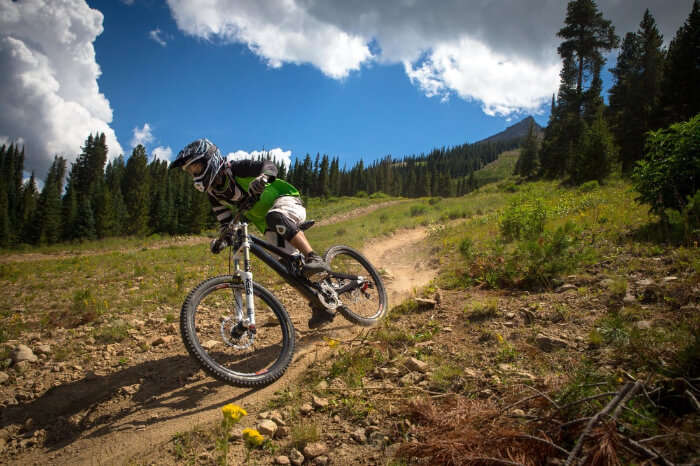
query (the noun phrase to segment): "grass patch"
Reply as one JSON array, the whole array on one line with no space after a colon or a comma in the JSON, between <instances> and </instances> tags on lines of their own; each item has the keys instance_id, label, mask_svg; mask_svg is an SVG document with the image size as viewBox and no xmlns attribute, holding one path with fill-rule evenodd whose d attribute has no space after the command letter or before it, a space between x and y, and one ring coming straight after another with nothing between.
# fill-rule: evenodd
<instances>
[{"instance_id":1,"label":"grass patch","mask_svg":"<svg viewBox=\"0 0 700 466\"><path fill-rule=\"evenodd\" d=\"M320 427L314 422L310 422L307 420L303 420L303 421L293 424L290 430L291 444L297 449L301 451L307 444L319 441L320 437Z\"/></svg>"},{"instance_id":2,"label":"grass patch","mask_svg":"<svg viewBox=\"0 0 700 466\"><path fill-rule=\"evenodd\" d=\"M481 322L495 318L498 316L498 299L494 298L491 298L484 301L480 301L474 302L467 306L463 311L468 321L473 323L477 322Z\"/></svg>"}]
</instances>

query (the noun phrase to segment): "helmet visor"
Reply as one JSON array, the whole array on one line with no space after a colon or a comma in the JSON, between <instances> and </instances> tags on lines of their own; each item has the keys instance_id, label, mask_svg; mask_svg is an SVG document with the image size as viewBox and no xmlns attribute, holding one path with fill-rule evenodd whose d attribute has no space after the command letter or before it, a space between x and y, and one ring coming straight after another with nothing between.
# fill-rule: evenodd
<instances>
[{"instance_id":1,"label":"helmet visor","mask_svg":"<svg viewBox=\"0 0 700 466\"><path fill-rule=\"evenodd\" d=\"M203 160L198 160L184 166L183 169L189 173L194 177L200 176L204 172L206 165Z\"/></svg>"}]
</instances>

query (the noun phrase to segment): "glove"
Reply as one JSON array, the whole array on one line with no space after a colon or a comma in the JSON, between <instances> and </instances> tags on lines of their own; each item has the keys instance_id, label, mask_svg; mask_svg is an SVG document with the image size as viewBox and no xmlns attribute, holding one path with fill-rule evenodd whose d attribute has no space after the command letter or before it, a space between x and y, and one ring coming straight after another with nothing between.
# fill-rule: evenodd
<instances>
[{"instance_id":1,"label":"glove","mask_svg":"<svg viewBox=\"0 0 700 466\"><path fill-rule=\"evenodd\" d=\"M262 174L257 177L251 181L248 187L248 194L254 197L259 196L264 190L268 181L267 175Z\"/></svg>"},{"instance_id":2,"label":"glove","mask_svg":"<svg viewBox=\"0 0 700 466\"><path fill-rule=\"evenodd\" d=\"M213 254L218 254L225 248L230 245L228 238L217 238L213 240L212 240L210 244L210 249Z\"/></svg>"}]
</instances>

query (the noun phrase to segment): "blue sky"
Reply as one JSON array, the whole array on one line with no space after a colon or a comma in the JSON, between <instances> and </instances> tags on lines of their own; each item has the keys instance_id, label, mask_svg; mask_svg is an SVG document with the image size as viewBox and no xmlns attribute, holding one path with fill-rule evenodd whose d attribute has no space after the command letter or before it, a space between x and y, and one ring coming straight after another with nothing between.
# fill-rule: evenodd
<instances>
[{"instance_id":1,"label":"blue sky","mask_svg":"<svg viewBox=\"0 0 700 466\"><path fill-rule=\"evenodd\" d=\"M105 131L112 155L130 155L134 143L144 143L149 154L169 159L194 138L208 137L224 151L241 155L265 148L293 158L319 152L338 157L349 167L362 157L366 162L391 154L396 157L482 139L531 114L546 126L551 96L558 84L557 30L562 26L566 2L559 0L430 1L312 0L62 0L0 0L0 64L6 72L0 79L0 105L13 111L0 114L0 140L24 142L28 155L24 166L42 178L56 152L73 161L89 132ZM689 14L693 0L600 0L599 4L605 16L613 20L619 34L636 29L645 8L650 7L668 41Z\"/></svg>"}]
</instances>

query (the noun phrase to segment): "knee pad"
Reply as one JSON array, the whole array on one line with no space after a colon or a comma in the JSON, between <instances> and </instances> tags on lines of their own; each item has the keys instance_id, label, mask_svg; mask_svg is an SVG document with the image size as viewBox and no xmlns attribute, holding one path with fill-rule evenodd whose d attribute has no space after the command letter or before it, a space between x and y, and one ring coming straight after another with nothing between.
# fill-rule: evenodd
<instances>
[{"instance_id":1,"label":"knee pad","mask_svg":"<svg viewBox=\"0 0 700 466\"><path fill-rule=\"evenodd\" d=\"M298 226L286 216L276 211L271 211L266 216L266 222L269 228L284 238L285 240L290 241L299 231Z\"/></svg>"}]
</instances>

